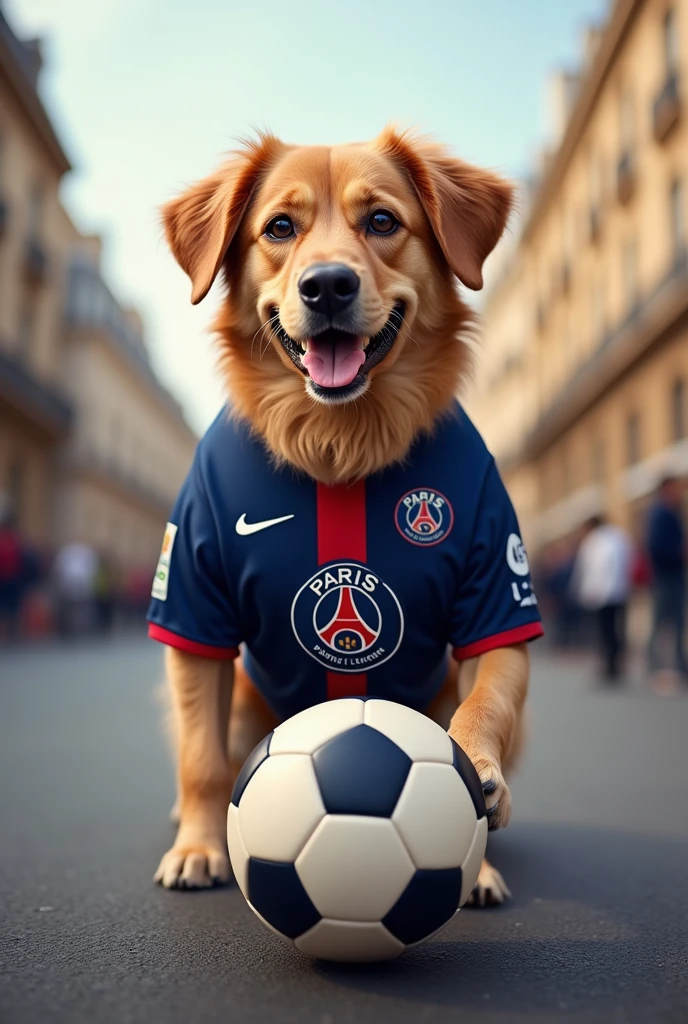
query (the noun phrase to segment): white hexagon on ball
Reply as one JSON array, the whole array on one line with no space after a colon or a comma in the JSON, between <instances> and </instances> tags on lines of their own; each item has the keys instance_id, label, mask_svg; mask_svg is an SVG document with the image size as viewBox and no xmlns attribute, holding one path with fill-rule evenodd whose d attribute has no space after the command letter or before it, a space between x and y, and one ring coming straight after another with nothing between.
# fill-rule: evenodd
<instances>
[{"instance_id":1,"label":"white hexagon on ball","mask_svg":"<svg viewBox=\"0 0 688 1024\"><path fill-rule=\"evenodd\" d=\"M398 745L413 761L423 761L436 762L453 765L453 751L451 741L447 733L434 721L405 706L381 699L370 699L365 704L364 720L365 724L377 729Z\"/></svg>"},{"instance_id":2,"label":"white hexagon on ball","mask_svg":"<svg viewBox=\"0 0 688 1024\"><path fill-rule=\"evenodd\" d=\"M317 958L343 962L372 962L391 959L404 952L406 948L400 941L390 934L381 923L343 921L323 919L303 935L296 939L295 945L303 953Z\"/></svg>"},{"instance_id":3,"label":"white hexagon on ball","mask_svg":"<svg viewBox=\"0 0 688 1024\"><path fill-rule=\"evenodd\" d=\"M411 768L406 782L392 816L392 821L399 832L418 869L445 869L461 867L469 851L475 832L476 817L473 803L464 782L452 765L432 763L416 763Z\"/></svg>"},{"instance_id":4,"label":"white hexagon on ball","mask_svg":"<svg viewBox=\"0 0 688 1024\"><path fill-rule=\"evenodd\" d=\"M363 816L329 815L324 818L295 862L296 870L310 899L323 917L341 920L368 922L380 921L389 911L403 892L415 872L415 867L390 819Z\"/></svg>"},{"instance_id":5,"label":"white hexagon on ball","mask_svg":"<svg viewBox=\"0 0 688 1024\"><path fill-rule=\"evenodd\" d=\"M310 756L301 754L280 754L264 760L249 781L239 801L238 818L241 836L249 856L274 861L289 862L296 858L325 814L325 810Z\"/></svg>"},{"instance_id":6,"label":"white hexagon on ball","mask_svg":"<svg viewBox=\"0 0 688 1024\"><path fill-rule=\"evenodd\" d=\"M276 728L270 742L270 755L285 753L298 753L311 754L330 739L347 729L363 723L364 702L357 699L341 699L335 702L322 703L297 714Z\"/></svg>"}]
</instances>

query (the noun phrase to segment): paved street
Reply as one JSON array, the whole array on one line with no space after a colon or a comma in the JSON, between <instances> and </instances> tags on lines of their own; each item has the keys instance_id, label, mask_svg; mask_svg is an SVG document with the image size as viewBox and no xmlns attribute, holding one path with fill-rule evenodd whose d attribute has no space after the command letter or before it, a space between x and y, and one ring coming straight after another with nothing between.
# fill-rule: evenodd
<instances>
[{"instance_id":1,"label":"paved street","mask_svg":"<svg viewBox=\"0 0 688 1024\"><path fill-rule=\"evenodd\" d=\"M514 891L515 900L505 909L463 911L439 937L387 966L351 967L314 963L285 947L257 922L235 887L208 893L169 893L153 886L150 877L172 834L166 815L173 798L172 773L154 696L161 669L160 649L140 638L67 649L56 647L0 655L0 1018L4 1024L107 1022L315 1022L319 1024L462 1021L507 1024L524 1020L580 1022L686 1022L688 1014L688 698L659 698L644 692L639 679L623 694L596 691L585 665L554 662L539 654L534 671L531 748L524 770L514 785L515 822L493 842L493 856Z\"/></svg>"}]
</instances>

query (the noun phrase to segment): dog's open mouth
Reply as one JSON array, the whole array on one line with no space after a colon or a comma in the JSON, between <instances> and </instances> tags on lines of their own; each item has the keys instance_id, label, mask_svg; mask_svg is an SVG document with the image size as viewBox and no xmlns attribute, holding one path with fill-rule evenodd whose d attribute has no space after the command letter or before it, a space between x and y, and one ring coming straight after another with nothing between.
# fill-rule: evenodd
<instances>
[{"instance_id":1,"label":"dog's open mouth","mask_svg":"<svg viewBox=\"0 0 688 1024\"><path fill-rule=\"evenodd\" d=\"M405 304L398 302L394 306L384 327L365 344L365 337L335 328L329 328L300 343L290 337L280 323L277 309L273 311L272 329L293 362L310 379L312 388L323 397L341 397L356 390L364 382L369 371L383 360L393 346L403 322Z\"/></svg>"}]
</instances>

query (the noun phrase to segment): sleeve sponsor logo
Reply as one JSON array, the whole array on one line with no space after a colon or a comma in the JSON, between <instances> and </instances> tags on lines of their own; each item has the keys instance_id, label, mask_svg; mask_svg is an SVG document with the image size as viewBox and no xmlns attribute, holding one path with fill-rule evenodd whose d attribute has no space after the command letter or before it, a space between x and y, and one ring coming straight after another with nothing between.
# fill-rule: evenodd
<instances>
[{"instance_id":1,"label":"sleeve sponsor logo","mask_svg":"<svg viewBox=\"0 0 688 1024\"><path fill-rule=\"evenodd\" d=\"M512 532L508 538L506 552L506 559L509 569L518 577L528 577L530 569L526 551L520 536ZM537 599L529 579L522 579L520 584L516 581L512 581L511 586L513 600L522 608L537 605Z\"/></svg>"},{"instance_id":2,"label":"sleeve sponsor logo","mask_svg":"<svg viewBox=\"0 0 688 1024\"><path fill-rule=\"evenodd\" d=\"M511 533L508 538L506 552L506 557L507 563L512 572L519 576L528 576L530 569L529 564L525 548L519 534Z\"/></svg>"}]
</instances>

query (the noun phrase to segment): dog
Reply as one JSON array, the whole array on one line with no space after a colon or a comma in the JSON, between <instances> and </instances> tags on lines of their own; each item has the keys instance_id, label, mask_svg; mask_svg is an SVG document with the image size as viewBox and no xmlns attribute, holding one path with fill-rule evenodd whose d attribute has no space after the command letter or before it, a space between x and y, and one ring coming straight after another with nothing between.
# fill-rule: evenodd
<instances>
[{"instance_id":1,"label":"dog","mask_svg":"<svg viewBox=\"0 0 688 1024\"><path fill-rule=\"evenodd\" d=\"M219 170L166 204L161 215L170 250L192 283L192 303L200 303L220 274L226 287L214 327L228 404L202 441L167 528L149 612L149 635L164 643L177 754L179 828L174 843L162 859L154 879L167 888L202 888L229 880L225 819L234 779L249 751L285 717L327 698L370 693L408 704L441 723L472 760L482 783L491 831L508 825L512 804L505 776L520 752L529 672L528 642L543 633L516 518L489 452L454 397L469 367L474 318L456 286L481 289L483 263L501 237L512 205L512 186L497 176L459 160L437 143L390 127L372 142L332 147L293 147L268 134L246 142ZM484 860L471 901L479 905L501 902L511 894L499 872Z\"/></svg>"}]
</instances>

